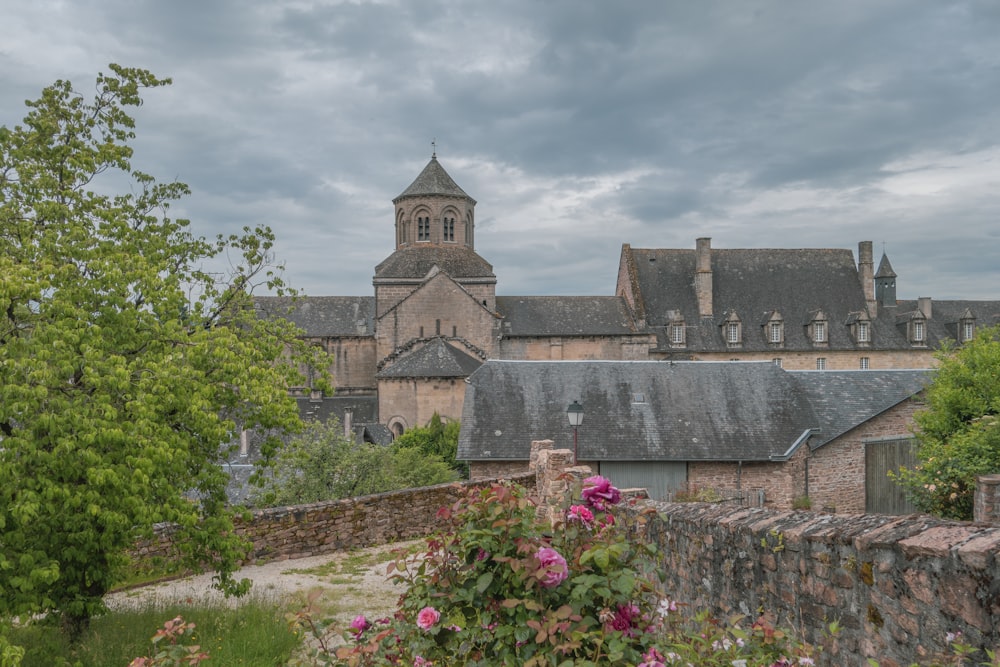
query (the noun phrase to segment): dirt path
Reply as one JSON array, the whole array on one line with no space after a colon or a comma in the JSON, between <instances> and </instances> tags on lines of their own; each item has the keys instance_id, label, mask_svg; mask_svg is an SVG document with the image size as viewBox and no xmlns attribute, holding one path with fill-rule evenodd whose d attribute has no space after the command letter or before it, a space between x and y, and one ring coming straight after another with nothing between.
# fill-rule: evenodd
<instances>
[{"instance_id":1,"label":"dirt path","mask_svg":"<svg viewBox=\"0 0 1000 667\"><path fill-rule=\"evenodd\" d=\"M293 608L297 601L304 603L309 592L315 590L323 591L319 603L325 615L334 617L341 628L346 627L357 614L363 613L371 619L391 615L404 588L389 581L386 574L388 563L394 560L394 552L421 544L420 540L301 559L279 561L245 567L236 576L254 581L249 599L262 599ZM108 595L107 603L111 610L174 604L178 602L239 605L240 599L227 599L211 587L211 574L204 574L142 587Z\"/></svg>"}]
</instances>

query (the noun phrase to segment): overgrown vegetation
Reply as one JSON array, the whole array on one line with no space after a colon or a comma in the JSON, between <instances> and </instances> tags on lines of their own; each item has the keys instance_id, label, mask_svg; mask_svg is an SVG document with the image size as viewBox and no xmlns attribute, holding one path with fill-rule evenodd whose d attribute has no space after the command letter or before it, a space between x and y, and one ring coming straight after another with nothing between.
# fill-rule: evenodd
<instances>
[{"instance_id":1,"label":"overgrown vegetation","mask_svg":"<svg viewBox=\"0 0 1000 667\"><path fill-rule=\"evenodd\" d=\"M937 355L940 363L925 393L926 409L916 414L919 464L912 470L902 469L893 476L903 484L910 499L920 510L946 518L964 520L972 520L976 476L1000 472L1000 327L980 329L973 339L958 346L946 343Z\"/></svg>"},{"instance_id":2,"label":"overgrown vegetation","mask_svg":"<svg viewBox=\"0 0 1000 667\"><path fill-rule=\"evenodd\" d=\"M289 631L281 608L272 600L249 600L241 603L238 608L202 602L164 606L154 605L130 611L114 611L94 619L74 644L54 624L41 622L14 629L11 636L13 642L22 646L26 653L20 667L51 667L61 665L77 665L81 667L123 667L139 656L152 657L166 648L170 641L165 635L159 635L161 640L152 645L150 638L164 631L165 620L181 616L184 624L194 623L193 631L173 637L179 646L197 646L195 653L206 653L210 658L206 665L284 665L300 646L301 638ZM163 661L146 664L190 664Z\"/></svg>"},{"instance_id":3,"label":"overgrown vegetation","mask_svg":"<svg viewBox=\"0 0 1000 667\"><path fill-rule=\"evenodd\" d=\"M401 448L416 449L429 456L434 456L438 457L459 474L461 478L465 479L469 477L469 463L456 461L458 441L460 430L460 423L456 421L443 422L439 414L435 412L427 426L408 429L394 441L394 447Z\"/></svg>"},{"instance_id":4,"label":"overgrown vegetation","mask_svg":"<svg viewBox=\"0 0 1000 667\"><path fill-rule=\"evenodd\" d=\"M264 477L261 489L255 494L254 503L263 506L274 506L298 504L353 497L400 489L419 487L454 481L458 475L437 455L426 452L415 446L402 446L396 443L388 447L371 443L357 443L345 436L338 420L332 419L326 422L310 422L281 449L276 456L271 474Z\"/></svg>"},{"instance_id":5,"label":"overgrown vegetation","mask_svg":"<svg viewBox=\"0 0 1000 667\"><path fill-rule=\"evenodd\" d=\"M97 76L95 97L89 101L65 81L57 81L32 102L22 125L0 128L0 557L0 616L60 615L71 636L84 632L89 619L102 610L102 597L121 576L127 549L160 522L176 523L183 559L190 564L208 563L218 571L217 585L234 594L246 589L231 577L246 545L234 536L224 491L228 475L219 467L240 428L257 428L275 434L298 427L298 413L285 388L303 383L299 366L325 367L288 322L255 318L250 294L259 287L287 294L272 255L272 230L263 227L210 241L190 234L187 221L168 218L169 205L189 191L183 183L160 183L132 166L134 125L128 109L142 104L141 92L169 84L147 71L110 65L111 74ZM274 436L262 448L266 460L279 442Z\"/></svg>"}]
</instances>

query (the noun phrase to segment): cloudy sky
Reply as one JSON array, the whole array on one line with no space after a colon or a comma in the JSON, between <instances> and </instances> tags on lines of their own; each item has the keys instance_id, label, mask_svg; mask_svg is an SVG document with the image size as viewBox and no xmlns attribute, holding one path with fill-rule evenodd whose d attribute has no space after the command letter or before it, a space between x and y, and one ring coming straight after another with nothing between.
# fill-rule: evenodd
<instances>
[{"instance_id":1,"label":"cloudy sky","mask_svg":"<svg viewBox=\"0 0 1000 667\"><path fill-rule=\"evenodd\" d=\"M430 159L432 139L445 170L477 201L477 251L495 266L499 294L613 294L621 243L638 247L693 248L697 237L709 236L715 248L856 247L869 239L893 261L900 297L1000 299L1000 4L993 1L841 0L835 2L744 0L738 2L534 0L503 1L35 0L4 3L0 32L0 125L17 125L27 112L22 103L59 78L90 94L96 74L114 62L174 78L172 87L148 92L138 118L135 165L162 180L186 181L194 192L172 210L206 236L264 222L275 230L288 281L311 295L371 295L373 267L393 251L393 198L406 188Z\"/></svg>"}]
</instances>

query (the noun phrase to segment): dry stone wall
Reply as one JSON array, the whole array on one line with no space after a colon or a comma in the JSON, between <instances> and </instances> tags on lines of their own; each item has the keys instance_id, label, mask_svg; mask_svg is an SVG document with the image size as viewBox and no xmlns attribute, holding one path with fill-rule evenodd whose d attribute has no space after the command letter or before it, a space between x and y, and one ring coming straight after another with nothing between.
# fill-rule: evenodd
<instances>
[{"instance_id":1,"label":"dry stone wall","mask_svg":"<svg viewBox=\"0 0 1000 667\"><path fill-rule=\"evenodd\" d=\"M467 494L470 489L487 487L496 480L461 482L378 494L348 499L253 511L247 521L237 519L236 532L252 541L253 547L246 564L257 562L300 558L423 537L431 534L441 526L436 516L439 509L450 506ZM170 526L163 526L153 540L139 544L133 552L139 559L172 558L174 554ZM512 477L517 483L533 488L535 484L534 472Z\"/></svg>"},{"instance_id":2,"label":"dry stone wall","mask_svg":"<svg viewBox=\"0 0 1000 667\"><path fill-rule=\"evenodd\" d=\"M828 665L863 665L870 656L878 659L882 667L925 663L947 651L946 634L958 631L974 646L1000 647L1000 525L946 521L918 515L899 517L879 515L848 516L725 507L700 503L650 503L657 512L644 515L640 538L656 543L662 551L666 593L674 599L721 614L740 613L753 618L763 609L781 626L793 629L807 642L824 644L823 629L836 620L843 630L829 643L824 661Z\"/></svg>"}]
</instances>

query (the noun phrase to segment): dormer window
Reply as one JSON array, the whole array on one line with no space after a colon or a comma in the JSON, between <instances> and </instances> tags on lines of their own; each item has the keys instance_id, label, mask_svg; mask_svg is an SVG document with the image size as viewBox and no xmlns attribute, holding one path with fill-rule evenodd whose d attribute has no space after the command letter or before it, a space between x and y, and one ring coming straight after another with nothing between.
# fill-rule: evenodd
<instances>
[{"instance_id":1,"label":"dormer window","mask_svg":"<svg viewBox=\"0 0 1000 667\"><path fill-rule=\"evenodd\" d=\"M913 343L923 343L925 339L925 323L921 320L916 320L912 322L912 334L911 339Z\"/></svg>"},{"instance_id":2,"label":"dormer window","mask_svg":"<svg viewBox=\"0 0 1000 667\"><path fill-rule=\"evenodd\" d=\"M974 337L975 326L972 321L963 321L962 324L962 338L963 342L970 340Z\"/></svg>"},{"instance_id":3,"label":"dormer window","mask_svg":"<svg viewBox=\"0 0 1000 667\"><path fill-rule=\"evenodd\" d=\"M828 318L822 310L812 312L812 316L806 327L806 332L808 340L815 346L826 347L829 341L829 335Z\"/></svg>"},{"instance_id":4,"label":"dormer window","mask_svg":"<svg viewBox=\"0 0 1000 667\"><path fill-rule=\"evenodd\" d=\"M960 342L964 343L972 340L975 336L975 323L974 319L970 317L966 317L961 320L959 325L960 337Z\"/></svg>"},{"instance_id":5,"label":"dormer window","mask_svg":"<svg viewBox=\"0 0 1000 667\"><path fill-rule=\"evenodd\" d=\"M763 324L763 336L768 345L772 347L779 347L783 346L784 340L784 324L783 319L777 311L771 311L768 315Z\"/></svg>"},{"instance_id":6,"label":"dormer window","mask_svg":"<svg viewBox=\"0 0 1000 667\"><path fill-rule=\"evenodd\" d=\"M848 329L856 344L860 347L870 347L872 338L872 325L867 313L863 311L850 313L847 322Z\"/></svg>"},{"instance_id":7,"label":"dormer window","mask_svg":"<svg viewBox=\"0 0 1000 667\"><path fill-rule=\"evenodd\" d=\"M737 347L741 345L742 341L742 322L736 313L730 313L726 318L722 326L724 339L728 347Z\"/></svg>"},{"instance_id":8,"label":"dormer window","mask_svg":"<svg viewBox=\"0 0 1000 667\"><path fill-rule=\"evenodd\" d=\"M685 345L685 327L683 321L679 322L673 322L668 325L670 344L673 346L681 346Z\"/></svg>"}]
</instances>

